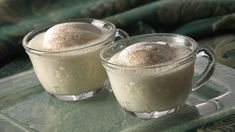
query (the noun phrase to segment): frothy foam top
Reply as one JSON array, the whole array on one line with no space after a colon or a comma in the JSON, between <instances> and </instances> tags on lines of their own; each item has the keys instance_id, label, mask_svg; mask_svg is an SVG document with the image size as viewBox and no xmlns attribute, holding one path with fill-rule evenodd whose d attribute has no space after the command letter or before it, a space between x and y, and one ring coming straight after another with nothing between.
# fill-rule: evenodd
<instances>
[{"instance_id":1,"label":"frothy foam top","mask_svg":"<svg viewBox=\"0 0 235 132\"><path fill-rule=\"evenodd\" d=\"M82 47L102 42L108 39L110 35L110 31L106 29L101 28L94 25L82 22L70 22L66 23L58 24L48 29L43 35L40 34L37 36L41 38L39 40L36 35L31 41L28 46L34 49L46 51L64 51L79 47ZM34 39L35 40L40 41L40 46L39 43L35 43Z\"/></svg>"},{"instance_id":2,"label":"frothy foam top","mask_svg":"<svg viewBox=\"0 0 235 132\"><path fill-rule=\"evenodd\" d=\"M141 42L139 43L134 44L130 46L129 46L123 50L113 56L109 61L109 62L120 65L129 66L145 66L157 64L162 63L176 59L182 57L182 55L186 55L186 52L182 50L183 48L169 46L169 44L165 42Z\"/></svg>"}]
</instances>

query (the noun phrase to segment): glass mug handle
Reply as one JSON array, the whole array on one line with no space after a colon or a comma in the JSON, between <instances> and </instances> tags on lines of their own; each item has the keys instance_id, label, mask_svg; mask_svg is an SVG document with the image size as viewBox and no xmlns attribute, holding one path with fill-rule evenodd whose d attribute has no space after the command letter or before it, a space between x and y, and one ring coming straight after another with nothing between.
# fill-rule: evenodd
<instances>
[{"instance_id":1,"label":"glass mug handle","mask_svg":"<svg viewBox=\"0 0 235 132\"><path fill-rule=\"evenodd\" d=\"M208 59L208 63L205 69L199 76L195 81L195 88L192 89L192 91L194 91L200 88L203 84L207 82L214 72L215 68L215 57L214 59L213 53L210 49L206 48L202 48L198 50L197 53L196 58L201 57L206 57L204 58Z\"/></svg>"},{"instance_id":2,"label":"glass mug handle","mask_svg":"<svg viewBox=\"0 0 235 132\"><path fill-rule=\"evenodd\" d=\"M120 39L126 38L130 37L129 36L125 31L121 29L117 29L114 40L114 42ZM108 90L108 91L112 93L112 89L109 81L108 79L105 83L106 90L107 88Z\"/></svg>"},{"instance_id":3,"label":"glass mug handle","mask_svg":"<svg viewBox=\"0 0 235 132\"><path fill-rule=\"evenodd\" d=\"M114 41L118 41L117 40L129 37L129 36L125 31L121 29L117 29L115 36L115 37Z\"/></svg>"}]
</instances>

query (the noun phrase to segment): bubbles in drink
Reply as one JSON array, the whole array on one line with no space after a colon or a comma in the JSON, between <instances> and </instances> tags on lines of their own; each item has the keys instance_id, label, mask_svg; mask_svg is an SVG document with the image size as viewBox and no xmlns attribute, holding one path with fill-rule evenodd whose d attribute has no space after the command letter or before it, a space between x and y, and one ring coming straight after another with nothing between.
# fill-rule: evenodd
<instances>
[{"instance_id":1,"label":"bubbles in drink","mask_svg":"<svg viewBox=\"0 0 235 132\"><path fill-rule=\"evenodd\" d=\"M127 110L135 112L144 112L159 111L164 110L175 107L179 104L183 103L182 100L185 100L191 90L194 65L194 60L178 64L179 60L190 54L190 50L185 47L171 43L170 44L162 42L140 42L132 45L113 55L109 61L111 63L116 64L121 66L117 69L111 71L107 69L107 71L114 93L118 100ZM146 66L153 66L150 68L146 68ZM126 102L129 102L127 106Z\"/></svg>"},{"instance_id":2,"label":"bubbles in drink","mask_svg":"<svg viewBox=\"0 0 235 132\"><path fill-rule=\"evenodd\" d=\"M30 57L37 75L40 81L46 90L51 93L57 95L65 95L78 94L84 92L96 90L103 87L104 83L107 78L106 74L103 67L101 66L98 55L101 49L112 34L110 30L105 28L100 27L103 25L95 25L87 23L79 22L69 22L56 25L48 29L47 31L37 35L29 42L28 46L33 49L40 51L40 55L31 54Z\"/></svg>"}]
</instances>

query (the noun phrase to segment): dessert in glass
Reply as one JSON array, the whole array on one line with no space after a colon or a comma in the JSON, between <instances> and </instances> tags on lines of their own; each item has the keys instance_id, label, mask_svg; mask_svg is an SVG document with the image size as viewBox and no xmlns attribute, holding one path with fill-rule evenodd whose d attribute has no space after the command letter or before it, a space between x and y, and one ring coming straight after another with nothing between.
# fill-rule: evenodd
<instances>
[{"instance_id":1,"label":"dessert in glass","mask_svg":"<svg viewBox=\"0 0 235 132\"><path fill-rule=\"evenodd\" d=\"M197 43L192 39L188 37L180 35L163 33L157 34L149 34L131 37L117 41L112 45L107 46L101 51L100 56L102 63L105 68L108 75L113 92L120 105L127 111L132 113L138 117L143 118L156 118L178 109L183 106L189 94L198 88L208 80L214 71L215 61L213 55L209 49L199 49ZM197 57L205 57L209 60L204 72L200 76L198 79L194 79L194 64Z\"/></svg>"},{"instance_id":2,"label":"dessert in glass","mask_svg":"<svg viewBox=\"0 0 235 132\"><path fill-rule=\"evenodd\" d=\"M23 40L23 45L32 62L35 73L42 85L48 93L53 95L60 100L69 101L74 101L89 98L93 96L103 88L105 83L107 79L107 76L104 69L101 65L99 59L99 52L104 46L109 45L114 42L117 37L127 37L128 35L123 31L118 29L112 24L106 21L99 20L86 18L81 19L70 20L44 26L36 29L32 31L25 36Z\"/></svg>"}]
</instances>

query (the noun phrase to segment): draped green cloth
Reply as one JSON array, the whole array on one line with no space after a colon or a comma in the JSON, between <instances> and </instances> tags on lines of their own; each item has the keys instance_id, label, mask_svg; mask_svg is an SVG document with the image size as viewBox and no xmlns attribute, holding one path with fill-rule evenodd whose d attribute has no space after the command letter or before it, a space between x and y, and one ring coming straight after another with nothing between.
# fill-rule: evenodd
<instances>
[{"instance_id":1,"label":"draped green cloth","mask_svg":"<svg viewBox=\"0 0 235 132\"><path fill-rule=\"evenodd\" d=\"M218 62L233 68L235 68L235 36L234 32L235 28L235 0L152 0L75 0L71 1L55 0L1 0L0 3L0 78L15 74L23 71L32 68L31 63L22 46L22 38L30 31L38 26L67 19L82 18L87 17L107 20L113 23L119 28L123 29L131 35L136 35L156 32L157 33L164 32L182 34L189 36L197 40L201 47L209 47L214 52ZM210 129L202 127L199 131Z\"/></svg>"},{"instance_id":2,"label":"draped green cloth","mask_svg":"<svg viewBox=\"0 0 235 132\"><path fill-rule=\"evenodd\" d=\"M23 0L19 1L11 0L4 0L0 2L0 67L0 78L17 73L27 69L31 68L31 64L23 49L21 41L24 35L33 29L41 25L68 19L87 17L107 20L115 24L119 28L126 30L130 35L134 35L157 32L167 32L187 35L197 40L200 45L211 48L214 52L219 63L235 68L235 51L233 31L235 27L233 23L235 20L235 1L231 0L162 0L158 1L148 0L144 1L138 0L100 0L96 1L92 0L76 0L72 1L52 0L44 0L40 1L32 0Z\"/></svg>"}]
</instances>

